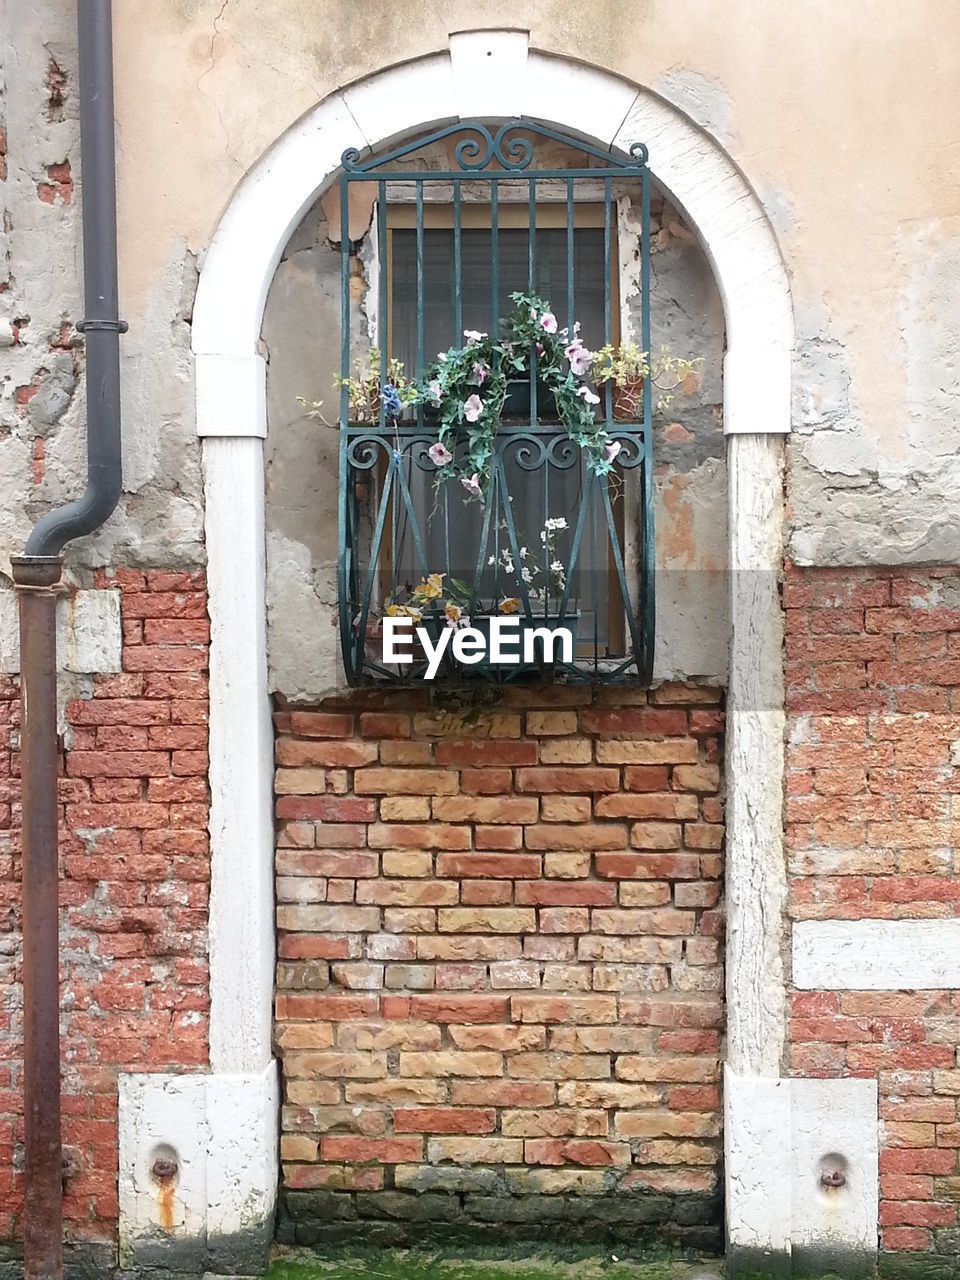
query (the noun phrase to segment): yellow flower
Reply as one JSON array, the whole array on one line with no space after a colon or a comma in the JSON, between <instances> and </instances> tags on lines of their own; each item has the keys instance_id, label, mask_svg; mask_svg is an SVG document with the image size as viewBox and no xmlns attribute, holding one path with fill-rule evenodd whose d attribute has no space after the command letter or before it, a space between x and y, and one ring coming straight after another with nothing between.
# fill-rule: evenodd
<instances>
[{"instance_id":1,"label":"yellow flower","mask_svg":"<svg viewBox=\"0 0 960 1280\"><path fill-rule=\"evenodd\" d=\"M405 617L420 621L421 613L419 609L409 605L404 605L391 603L386 606L385 613L386 616L395 617Z\"/></svg>"},{"instance_id":2,"label":"yellow flower","mask_svg":"<svg viewBox=\"0 0 960 1280\"><path fill-rule=\"evenodd\" d=\"M455 627L459 624L462 615L462 611L460 607L453 603L448 603L445 607L445 615L450 625Z\"/></svg>"},{"instance_id":3,"label":"yellow flower","mask_svg":"<svg viewBox=\"0 0 960 1280\"><path fill-rule=\"evenodd\" d=\"M420 581L412 594L417 601L427 601L441 597L443 590L443 574L433 573Z\"/></svg>"},{"instance_id":4,"label":"yellow flower","mask_svg":"<svg viewBox=\"0 0 960 1280\"><path fill-rule=\"evenodd\" d=\"M501 601L498 607L501 614L514 614L518 612L520 608L520 602L518 598L514 597L509 597Z\"/></svg>"}]
</instances>

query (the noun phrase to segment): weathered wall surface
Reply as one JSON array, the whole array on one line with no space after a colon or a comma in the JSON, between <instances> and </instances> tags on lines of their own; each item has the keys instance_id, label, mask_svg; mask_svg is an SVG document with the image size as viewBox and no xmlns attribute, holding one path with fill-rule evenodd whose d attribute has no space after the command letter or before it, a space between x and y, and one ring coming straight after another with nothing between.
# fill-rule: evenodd
<instances>
[{"instance_id":1,"label":"weathered wall surface","mask_svg":"<svg viewBox=\"0 0 960 1280\"><path fill-rule=\"evenodd\" d=\"M957 1044L960 1003L957 992L955 927L960 891L958 880L956 799L960 785L960 590L955 570L920 574L836 571L828 574L793 569L785 579L789 731L786 817L790 884L789 915L795 935L814 922L832 922L833 944L819 949L819 977L808 977L809 964L793 945L795 986L791 996L787 1071L798 1076L875 1078L878 1082L880 1130L880 1233L882 1250L950 1256L952 1270L960 1245L958 1214L960 1195ZM852 930L864 925L875 934L877 922L895 922L909 929L922 920L932 932L922 940L900 933L882 939L882 965ZM890 1261L889 1275L904 1275L905 1261ZM828 974L840 964L847 979Z\"/></svg>"},{"instance_id":2,"label":"weathered wall surface","mask_svg":"<svg viewBox=\"0 0 960 1280\"><path fill-rule=\"evenodd\" d=\"M474 717L438 712L423 693L359 694L312 711L280 711L277 723L277 1042L284 1078L281 1148L284 1176L281 1238L309 1243L376 1230L381 1240L458 1226L510 1234L599 1234L614 1240L658 1231L667 1239L716 1249L719 1244L719 1048L722 1017L722 713L719 689L667 684L652 693L578 689L514 690Z\"/></svg>"},{"instance_id":3,"label":"weathered wall surface","mask_svg":"<svg viewBox=\"0 0 960 1280\"><path fill-rule=\"evenodd\" d=\"M63 1207L68 1241L103 1245L88 1274L108 1274L117 1217L117 1075L119 1071L199 1070L206 1066L208 1009L207 908L209 879L207 757L207 643L206 593L203 569L182 572L119 570L97 575L96 593L119 598L123 630L122 671L86 677L83 695L68 703L61 761L60 804L63 1139L71 1163ZM22 1042L19 703L16 682L0 676L0 1243L17 1236L22 1228L23 1187Z\"/></svg>"},{"instance_id":4,"label":"weathered wall surface","mask_svg":"<svg viewBox=\"0 0 960 1280\"><path fill-rule=\"evenodd\" d=\"M4 27L6 88L0 119L5 135L6 181L0 183L4 225L0 253L0 342L3 352L0 392L0 572L11 553L21 550L29 529L43 511L82 492L85 476L85 415L82 340L73 325L82 318L82 268L80 242L80 183L75 14L73 5L19 5ZM73 546L68 560L73 573L112 562L167 566L203 562L199 448L194 429L193 392L188 323L196 281L196 262L176 232L165 240L163 259L145 287L123 343L124 492L118 510L100 533ZM121 268L121 312L126 315L131 294L128 256ZM122 115L119 111L118 166L125 169Z\"/></svg>"},{"instance_id":5,"label":"weathered wall surface","mask_svg":"<svg viewBox=\"0 0 960 1280\"><path fill-rule=\"evenodd\" d=\"M663 93L714 135L744 170L767 207L791 273L799 335L795 420L788 478L794 559L814 563L957 558L954 510L960 473L950 405L957 388L956 334L960 315L960 183L940 158L950 154L960 123L942 108L957 81L960 15L948 5L930 3L921 22L891 1L835 7L821 0L766 9L760 23L751 5L698 4L695 23L686 7L655 0L627 6L607 0L598 13L543 0L527 17L532 46L560 55L582 56ZM321 97L379 67L439 48L466 21L460 5L413 0L395 12L368 5L360 17L331 2L244 0L147 0L115 7L122 308L132 327L124 343L127 491L121 509L101 535L72 552L73 563L94 563L122 550L149 563L197 561L200 536L198 449L194 440L188 321L195 273L219 216L243 173L287 126ZM5 347L0 464L5 499L0 538L3 554L19 546L35 513L81 485L83 410L72 324L79 316L74 8L44 0L7 19L2 319ZM471 26L516 25L515 11L500 0L482 0L470 11Z\"/></svg>"},{"instance_id":6,"label":"weathered wall surface","mask_svg":"<svg viewBox=\"0 0 960 1280\"><path fill-rule=\"evenodd\" d=\"M960 475L950 403L957 389L955 334L960 316L960 182L940 160L956 145L960 122L942 106L951 99L960 63L957 10L934 1L921 19L891 1L833 6L823 0L765 8L761 22L749 3L688 6L657 0L574 9L556 0L543 0L526 16L532 47L578 59L588 50L590 60L660 91L718 138L757 189L778 234L792 280L799 337L795 423L788 478L794 559L816 563L956 558L954 508ZM119 9L122 247L127 309L133 320L144 314L150 293L183 246L200 255L236 181L284 127L322 96L378 67L445 47L447 34L468 22L460 5L415 0L391 11L368 5L361 16L331 3L197 0L174 5L150 0ZM516 26L515 8L498 0L482 0L470 10L469 26Z\"/></svg>"}]
</instances>

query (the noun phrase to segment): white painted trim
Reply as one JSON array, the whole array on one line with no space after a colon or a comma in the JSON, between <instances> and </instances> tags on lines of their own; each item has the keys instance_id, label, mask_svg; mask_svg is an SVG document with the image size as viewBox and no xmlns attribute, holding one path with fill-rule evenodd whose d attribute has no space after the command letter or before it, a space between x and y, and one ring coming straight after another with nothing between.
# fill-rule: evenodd
<instances>
[{"instance_id":1,"label":"white painted trim","mask_svg":"<svg viewBox=\"0 0 960 1280\"><path fill-rule=\"evenodd\" d=\"M248 436L264 438L266 434L266 361L258 354L236 355L204 353L195 356L196 396L198 408L198 433L207 436L243 437Z\"/></svg>"},{"instance_id":2,"label":"white painted trim","mask_svg":"<svg viewBox=\"0 0 960 1280\"><path fill-rule=\"evenodd\" d=\"M791 400L792 354L790 350L770 350L766 355L764 365L758 366L750 345L742 344L725 352L723 366L724 434L786 435L791 431Z\"/></svg>"},{"instance_id":3,"label":"white painted trim","mask_svg":"<svg viewBox=\"0 0 960 1280\"><path fill-rule=\"evenodd\" d=\"M778 1077L785 1033L785 1000L781 957L782 915L787 895L782 825L784 753L783 617L779 597L783 523L782 440L778 436L733 435L729 438L727 452L729 570L732 622L727 707L726 758L726 938L727 1058L733 1069L744 1074Z\"/></svg>"},{"instance_id":4,"label":"white painted trim","mask_svg":"<svg viewBox=\"0 0 960 1280\"><path fill-rule=\"evenodd\" d=\"M206 537L211 628L210 687L211 890L209 928L211 1001L210 1024L210 1060L213 1071L245 1072L262 1070L271 1059L272 999L275 948L273 866L273 737L266 669L263 441L251 437L232 439L215 437L204 440L203 457Z\"/></svg>"},{"instance_id":5,"label":"white painted trim","mask_svg":"<svg viewBox=\"0 0 960 1280\"><path fill-rule=\"evenodd\" d=\"M728 762L735 794L726 826L732 910L745 931L728 930L729 989L738 1006L727 1036L731 1061L744 1071L777 1076L783 1027L783 985L776 963L783 871L781 812L783 694L779 671L780 615L776 592L783 511L780 443L766 433L783 433L790 414L788 363L794 337L788 281L773 233L756 195L724 150L685 115L652 93L604 71L530 51L522 31L487 31L452 35L449 52L387 69L329 97L289 129L244 178L224 214L205 258L194 311L192 341L197 356L255 356L265 300L284 245L305 211L333 178L344 148L378 147L407 131L467 115L502 117L523 111L575 134L587 131L605 144L648 143L653 172L695 227L711 260L724 305L732 382L725 395L725 429L734 436L729 451L733 655L731 664ZM211 898L211 1052L216 1064L259 1061L268 1052L272 996L272 845L269 831L271 744L265 697L265 621L263 595L263 493L258 440L208 440L204 442L212 636L211 750L213 891ZM223 435L231 417L225 397L197 395L198 434ZM266 409L257 404L237 420L261 423ZM762 395L749 367L763 373ZM758 570L741 584L741 566ZM261 963L252 959L259 938Z\"/></svg>"},{"instance_id":6,"label":"white painted trim","mask_svg":"<svg viewBox=\"0 0 960 1280\"><path fill-rule=\"evenodd\" d=\"M747 1254L756 1268L763 1253L784 1259L806 1250L844 1262L853 1254L868 1258L877 1250L879 1131L877 1082L873 1079L773 1079L736 1073L727 1065L724 1078L725 1204L728 1249L734 1263L738 1253ZM844 1173L844 1185L834 1190L822 1187L820 1173L837 1169ZM783 1274L785 1268L770 1266L771 1274Z\"/></svg>"},{"instance_id":7,"label":"white painted trim","mask_svg":"<svg viewBox=\"0 0 960 1280\"><path fill-rule=\"evenodd\" d=\"M270 1223L279 1172L275 1122L279 1099L277 1063L272 1062L259 1073L248 1075L119 1074L118 1084L119 1204L121 1266L136 1264L138 1245L150 1249L167 1232L203 1257L208 1247L216 1259L218 1242L231 1249L246 1231ZM177 1167L170 1207L171 1224L161 1222L159 1187L151 1171L157 1155L175 1160Z\"/></svg>"},{"instance_id":8,"label":"white painted trim","mask_svg":"<svg viewBox=\"0 0 960 1280\"><path fill-rule=\"evenodd\" d=\"M795 922L792 931L792 970L794 986L802 990L954 990L960 988L960 918L918 920L883 920L879 919L806 921Z\"/></svg>"},{"instance_id":9,"label":"white painted trim","mask_svg":"<svg viewBox=\"0 0 960 1280\"><path fill-rule=\"evenodd\" d=\"M522 114L529 61L529 34L523 30L480 31L453 33L449 39L449 55L454 95L455 115L461 119L512 118Z\"/></svg>"},{"instance_id":10,"label":"white painted trim","mask_svg":"<svg viewBox=\"0 0 960 1280\"><path fill-rule=\"evenodd\" d=\"M778 1254L789 1254L791 1235L791 1203L784 1191L790 1184L790 1130L791 1080L739 1075L727 1065L724 1074L725 1206L728 1243L735 1247Z\"/></svg>"}]
</instances>

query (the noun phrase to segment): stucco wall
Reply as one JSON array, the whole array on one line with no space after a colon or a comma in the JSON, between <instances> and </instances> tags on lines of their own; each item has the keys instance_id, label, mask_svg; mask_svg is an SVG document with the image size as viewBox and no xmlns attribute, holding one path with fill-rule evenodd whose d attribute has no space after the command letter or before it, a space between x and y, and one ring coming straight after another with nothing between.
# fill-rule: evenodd
<instances>
[{"instance_id":1,"label":"stucco wall","mask_svg":"<svg viewBox=\"0 0 960 1280\"><path fill-rule=\"evenodd\" d=\"M960 119L945 110L960 68L959 12L937 0L909 12L890 0L834 6L823 0L764 8L761 22L747 0L680 5L661 0L579 7L543 0L527 16L532 47L597 63L660 92L713 134L744 170L768 210L791 274L799 336L794 423L788 478L791 556L809 563L956 559L960 551L952 510L960 480L951 402L957 388L957 333L960 316L960 179L942 162L959 140ZM126 492L121 508L100 536L71 552L72 563L104 561L122 548L144 563L196 562L201 542L199 452L194 439L188 318L196 271L220 214L243 173L287 126L325 94L378 68L444 46L449 32L465 26L517 25L514 6L480 0L470 10L436 0L349 10L328 0L143 0L115 5L122 309L132 328L124 340ZM5 21L6 220L2 245L5 370L2 393L0 552L18 548L36 512L81 486L83 409L72 348L60 350L60 324L79 318L76 86L74 8L40 0Z\"/></svg>"}]
</instances>

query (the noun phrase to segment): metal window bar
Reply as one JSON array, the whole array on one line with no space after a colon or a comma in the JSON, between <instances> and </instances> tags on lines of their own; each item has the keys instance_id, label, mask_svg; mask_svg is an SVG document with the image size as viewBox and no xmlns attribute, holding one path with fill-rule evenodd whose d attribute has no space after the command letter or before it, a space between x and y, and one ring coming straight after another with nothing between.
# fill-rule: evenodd
<instances>
[{"instance_id":1,"label":"metal window bar","mask_svg":"<svg viewBox=\"0 0 960 1280\"><path fill-rule=\"evenodd\" d=\"M568 624L576 630L582 600L592 615L591 635L579 636L573 661L444 669L449 678L504 682L546 678L597 683L651 682L655 639L651 394L644 394L642 421L619 421L612 383L603 385L600 409L607 432L621 446L615 471L600 477L582 465L581 453L560 422L539 414L536 351L530 352L529 411L522 422L502 420L495 437L488 494L480 518L465 512L447 483L435 501L417 502L414 478L435 470L426 452L436 438L422 403L396 421L388 420L382 394L376 422L351 422L348 389L341 390L338 588L340 640L345 673L350 685L417 682L426 670L424 654L408 666L386 667L371 632L386 590L396 599L402 556L422 577L441 568L429 555L431 521L436 521L443 572L469 581L471 620L479 627L508 594L519 599L522 626ZM489 189L491 333L496 335L500 304L499 209L503 183L525 179L528 205L527 287L537 293L537 183L560 184L565 204L565 276L561 295L549 301L565 314L570 332L576 319L575 215L577 183L603 184L603 342L612 341L611 266L615 184L637 183L641 204L641 343L650 352L649 179L646 147L636 142L626 154L601 149L533 121L510 120L493 132L484 123L457 123L366 160L353 148L343 154L340 182L342 322L341 365L346 376L351 354L350 301L349 183L377 183L376 235L379 266L376 318L380 387L387 383L390 357L387 202L391 182L414 186L416 219L417 370L406 371L420 379L424 362L424 187L440 183L453 191L453 347L463 342L463 184L485 183ZM521 547L533 541L529 511L515 512L512 502L521 475L540 471L541 521L550 516L551 490L563 495L565 476L577 483L561 555L565 570L562 588L537 598L517 573L505 582L504 556L519 567ZM607 573L606 596L623 615L624 651L616 652L599 627L602 573ZM480 524L471 565L452 565L451 528L460 519ZM404 168L402 162L424 148L450 139L455 169ZM636 494L637 518L635 562L628 565L614 507ZM564 169L534 165L535 144L541 139L566 145L578 162ZM544 540L542 573L550 581L550 549ZM423 621L437 628L445 621L437 609Z\"/></svg>"}]
</instances>

